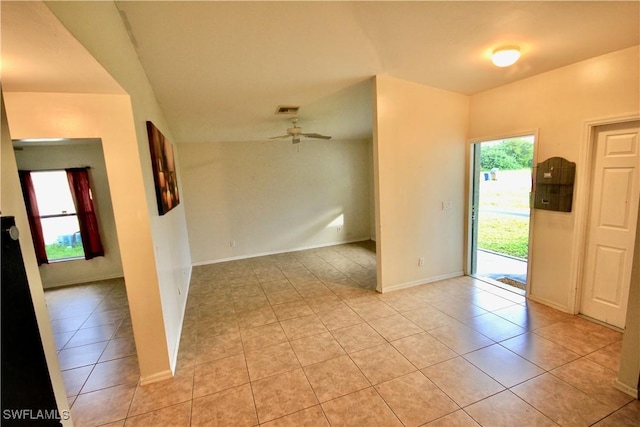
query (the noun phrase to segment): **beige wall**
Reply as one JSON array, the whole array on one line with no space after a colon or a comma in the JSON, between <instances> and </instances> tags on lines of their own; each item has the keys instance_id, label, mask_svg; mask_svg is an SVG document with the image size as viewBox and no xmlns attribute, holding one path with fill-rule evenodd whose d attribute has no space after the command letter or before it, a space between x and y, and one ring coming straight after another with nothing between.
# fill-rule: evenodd
<instances>
[{"instance_id":1,"label":"beige wall","mask_svg":"<svg viewBox=\"0 0 640 427\"><path fill-rule=\"evenodd\" d=\"M157 375L171 376L165 323L168 319L163 314L156 272L154 252L142 177L136 137L129 97L125 95L91 95L36 93L6 93L5 97L10 131L12 139L56 137L77 138L102 138L104 155L109 181L124 274L142 378L153 378Z\"/></svg>"},{"instance_id":2,"label":"beige wall","mask_svg":"<svg viewBox=\"0 0 640 427\"><path fill-rule=\"evenodd\" d=\"M368 145L368 159L369 169L368 173L370 185L369 186L369 234L371 239L375 241L376 239L376 228L375 211L376 213L375 204L375 197L376 197L374 181L375 181L375 175L374 171L375 167L374 162L374 154L373 141L371 140Z\"/></svg>"},{"instance_id":3,"label":"beige wall","mask_svg":"<svg viewBox=\"0 0 640 427\"><path fill-rule=\"evenodd\" d=\"M472 96L471 101L469 127L469 137L473 139L492 138L538 128L537 161L542 161L550 157L559 156L577 163L578 178L574 192L574 210L570 213L535 211L533 218L533 237L530 252L531 270L530 297L565 311L573 311L579 276L581 221L585 214L582 204L589 192L584 179L586 165L582 161L588 142L584 133L587 121L639 113L639 97L638 48L634 47L581 62L489 91Z\"/></svg>"},{"instance_id":4,"label":"beige wall","mask_svg":"<svg viewBox=\"0 0 640 427\"><path fill-rule=\"evenodd\" d=\"M43 347L49 370L59 413L70 410L58 361L56 347L45 301L42 283L33 245L25 206L18 176L18 171L7 120L3 96L0 110L1 120L0 128L1 132L0 201L0 210L3 216L14 216L20 235L20 245L40 333ZM71 420L63 420L64 425L71 425Z\"/></svg>"},{"instance_id":5,"label":"beige wall","mask_svg":"<svg viewBox=\"0 0 640 427\"><path fill-rule=\"evenodd\" d=\"M469 97L386 76L377 76L375 85L376 95L374 127L374 152L375 162L378 265L378 289L384 291L463 274L466 135ZM442 210L442 201L451 201L451 210ZM425 258L424 266L418 266L419 257Z\"/></svg>"},{"instance_id":6,"label":"beige wall","mask_svg":"<svg viewBox=\"0 0 640 427\"><path fill-rule=\"evenodd\" d=\"M634 257L626 321L626 326L622 344L620 368L618 374L616 385L619 389L633 396L637 399L640 398L639 392L640 380L640 215L637 222Z\"/></svg>"},{"instance_id":7,"label":"beige wall","mask_svg":"<svg viewBox=\"0 0 640 427\"><path fill-rule=\"evenodd\" d=\"M578 163L579 175L586 142L584 132L586 121L638 113L638 48L632 48L579 63L471 97L467 97L385 76L376 77L374 160L378 254L379 289L383 291L460 274L463 269L467 138L497 137L535 129L539 129L538 160L560 155ZM137 150L133 158L142 177L145 208L132 213L121 227L133 229L133 223L149 224L149 234L141 244L146 263L152 255L158 283L151 290L153 300L156 291L160 293L169 354L175 352L188 281L190 259L184 205L162 218L154 214L154 198L150 165L144 161L149 156L143 122L150 117L171 140L170 132L120 20L115 6L109 2L51 2L49 6L59 18L115 78L130 95L136 139L127 139ZM576 190L576 208L573 213L535 212L532 251L531 297L561 309L571 310L579 275L579 239L580 207L586 193L585 183L579 179ZM230 225L236 218L220 217L214 229L223 231L219 237L226 250L217 246L213 254L197 255L204 260L237 255L229 250L229 242L237 231ZM316 228L333 214L315 206ZM286 247L290 229L282 227L275 247ZM214 190L236 204L234 197L252 197L251 193L233 192L233 198L219 187ZM195 175L196 165L193 159L179 159L178 165L193 167L189 172ZM222 147L209 148L207 161L216 161ZM227 188L234 186L234 170L224 171ZM196 197L190 187L183 190L187 203ZM447 199L451 201L452 209L443 211L440 204ZM209 250L202 242L194 246L194 252ZM128 283L127 255L123 249L123 263ZM195 209L188 216L207 215L207 211ZM148 253L147 239L152 239L153 254ZM259 211L245 221L259 221ZM133 292L140 298L147 284ZM425 257L425 266L418 267L418 257ZM142 283L142 274L135 275L134 283ZM156 310L157 304L147 303L148 310ZM149 338L153 343L156 329L151 329ZM232 158L239 160L246 156L233 154ZM117 202L114 196L114 209L118 218ZM183 285L182 297L175 291ZM192 156L179 149L179 155ZM242 235L242 242L253 237ZM108 171L110 166L105 144Z\"/></svg>"},{"instance_id":8,"label":"beige wall","mask_svg":"<svg viewBox=\"0 0 640 427\"><path fill-rule=\"evenodd\" d=\"M183 181L183 191L192 257L196 264L295 250L370 238L370 175L369 141L325 141L303 140L298 146L283 140L252 142L181 144L178 147Z\"/></svg>"},{"instance_id":9,"label":"beige wall","mask_svg":"<svg viewBox=\"0 0 640 427\"><path fill-rule=\"evenodd\" d=\"M100 140L86 143L48 147L37 146L27 147L15 152L16 159L19 169L35 171L89 166L94 202L101 238L105 253L103 257L97 257L91 260L73 260L40 265L40 272L44 288L81 283L123 276L121 260L105 163Z\"/></svg>"},{"instance_id":10,"label":"beige wall","mask_svg":"<svg viewBox=\"0 0 640 427\"><path fill-rule=\"evenodd\" d=\"M120 18L118 10L113 2L47 2L47 5L69 31L78 39L130 96L136 138L133 146L136 151L137 167L142 176L144 199L146 211L137 213L141 219L149 222L154 260L154 265L150 273L151 283L160 293L166 338L172 368L174 368L190 277L191 261L183 202L164 216L159 216L157 211L148 141L145 122L150 119L167 138L175 144L170 130ZM179 184L182 180L178 166ZM122 244L122 234L119 230L118 234ZM125 268L125 280L129 278ZM109 171L110 183L113 175ZM125 262L125 255L123 250L123 265ZM153 378L146 376L143 380Z\"/></svg>"}]
</instances>

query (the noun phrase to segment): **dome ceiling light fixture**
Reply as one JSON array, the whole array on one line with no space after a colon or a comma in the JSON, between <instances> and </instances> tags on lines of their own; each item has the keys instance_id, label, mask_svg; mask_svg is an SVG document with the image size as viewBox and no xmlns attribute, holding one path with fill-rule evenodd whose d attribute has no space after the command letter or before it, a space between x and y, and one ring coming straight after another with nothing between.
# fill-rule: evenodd
<instances>
[{"instance_id":1,"label":"dome ceiling light fixture","mask_svg":"<svg viewBox=\"0 0 640 427\"><path fill-rule=\"evenodd\" d=\"M495 49L492 55L492 60L493 64L499 67L507 67L514 64L519 59L520 55L520 48L517 46L510 45L512 46L505 46Z\"/></svg>"}]
</instances>

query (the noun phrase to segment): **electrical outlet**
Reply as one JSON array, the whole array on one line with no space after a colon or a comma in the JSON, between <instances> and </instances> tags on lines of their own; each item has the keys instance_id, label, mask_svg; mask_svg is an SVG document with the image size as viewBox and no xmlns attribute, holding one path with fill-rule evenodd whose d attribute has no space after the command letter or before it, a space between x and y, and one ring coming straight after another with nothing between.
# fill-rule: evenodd
<instances>
[{"instance_id":1,"label":"electrical outlet","mask_svg":"<svg viewBox=\"0 0 640 427\"><path fill-rule=\"evenodd\" d=\"M336 231L337 229L338 234L339 233L342 231L343 227L341 226L337 226Z\"/></svg>"},{"instance_id":2,"label":"electrical outlet","mask_svg":"<svg viewBox=\"0 0 640 427\"><path fill-rule=\"evenodd\" d=\"M181 287L179 286L177 287L178 293L178 295L181 295L182 291L181 292Z\"/></svg>"},{"instance_id":3,"label":"electrical outlet","mask_svg":"<svg viewBox=\"0 0 640 427\"><path fill-rule=\"evenodd\" d=\"M451 200L445 200L447 201L442 201L442 210L448 210L452 208L452 204Z\"/></svg>"},{"instance_id":4,"label":"electrical outlet","mask_svg":"<svg viewBox=\"0 0 640 427\"><path fill-rule=\"evenodd\" d=\"M236 244L235 240L231 240L229 243L230 247L235 247L236 245Z\"/></svg>"},{"instance_id":5,"label":"electrical outlet","mask_svg":"<svg viewBox=\"0 0 640 427\"><path fill-rule=\"evenodd\" d=\"M423 257L419 257L418 260L418 266L422 267L423 265L424 267L424 259Z\"/></svg>"}]
</instances>

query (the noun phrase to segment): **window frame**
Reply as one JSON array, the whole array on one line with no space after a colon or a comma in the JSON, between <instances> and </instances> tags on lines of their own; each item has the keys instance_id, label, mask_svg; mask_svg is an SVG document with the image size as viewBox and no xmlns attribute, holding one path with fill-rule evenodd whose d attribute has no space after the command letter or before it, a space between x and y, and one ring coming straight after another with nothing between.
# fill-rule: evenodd
<instances>
[{"instance_id":1,"label":"window frame","mask_svg":"<svg viewBox=\"0 0 640 427\"><path fill-rule=\"evenodd\" d=\"M66 176L67 174L67 169L50 169L46 170L40 170L30 171L32 177L35 175L47 173L59 173L64 175L67 189L70 197L74 205L74 213L69 213L63 210L60 214L46 214L44 215L40 214L36 216L39 218L44 233L45 223L41 220L45 219L71 217L75 217L78 224L78 230L80 229L77 209L72 190ZM84 260L86 255L84 247L81 242L80 246L82 250L82 254L75 256L71 256L59 258L52 258L47 250L47 245L45 241L45 251L47 254L48 264L78 260ZM39 202L37 195L38 193L36 190L36 201ZM80 233L80 237L82 240L82 233ZM36 187L34 182L34 189Z\"/></svg>"}]
</instances>

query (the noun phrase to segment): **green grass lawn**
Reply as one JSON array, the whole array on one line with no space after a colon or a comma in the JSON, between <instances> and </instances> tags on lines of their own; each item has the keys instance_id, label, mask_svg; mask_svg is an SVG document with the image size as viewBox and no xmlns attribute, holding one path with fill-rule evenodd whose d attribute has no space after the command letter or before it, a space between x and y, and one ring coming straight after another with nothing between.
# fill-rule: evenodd
<instances>
[{"instance_id":1,"label":"green grass lawn","mask_svg":"<svg viewBox=\"0 0 640 427\"><path fill-rule=\"evenodd\" d=\"M56 243L54 244L46 245L45 249L49 260L54 260L70 258L84 258L85 254L83 249L82 244L78 244L74 247L66 246Z\"/></svg>"},{"instance_id":2,"label":"green grass lawn","mask_svg":"<svg viewBox=\"0 0 640 427\"><path fill-rule=\"evenodd\" d=\"M497 209L509 211L525 211L529 209L529 194L531 187L531 169L512 171L498 171L497 181L480 181L480 207L478 240L477 245L479 249L485 249L520 258L526 259L528 254L529 218L525 217L482 212L482 209Z\"/></svg>"},{"instance_id":3,"label":"green grass lawn","mask_svg":"<svg viewBox=\"0 0 640 427\"><path fill-rule=\"evenodd\" d=\"M479 249L484 249L520 258L526 259L528 255L528 245L529 223L528 218L491 214L481 214L479 220L479 228L477 245Z\"/></svg>"}]
</instances>

